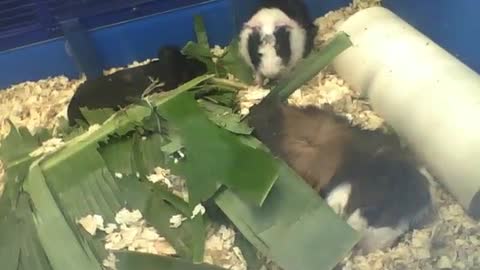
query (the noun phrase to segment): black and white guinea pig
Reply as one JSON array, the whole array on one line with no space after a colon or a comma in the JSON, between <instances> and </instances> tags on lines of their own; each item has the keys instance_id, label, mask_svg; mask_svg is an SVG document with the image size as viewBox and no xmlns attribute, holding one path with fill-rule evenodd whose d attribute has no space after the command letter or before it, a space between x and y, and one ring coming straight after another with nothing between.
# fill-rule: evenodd
<instances>
[{"instance_id":1,"label":"black and white guinea pig","mask_svg":"<svg viewBox=\"0 0 480 270\"><path fill-rule=\"evenodd\" d=\"M158 60L155 60L145 65L124 69L109 75L99 77L91 80L87 80L78 87L68 106L67 115L70 125L75 125L77 120L85 120L79 108L85 107L90 109L109 108L117 110L132 103L132 99L136 99L140 98L145 90L152 84L152 80L157 79L165 85L151 92L152 93L172 90L181 84L207 72L206 66L202 63L194 59L191 59L181 53L180 49L174 46L165 46L159 49L158 56Z\"/></svg>"},{"instance_id":2,"label":"black and white guinea pig","mask_svg":"<svg viewBox=\"0 0 480 270\"><path fill-rule=\"evenodd\" d=\"M305 4L300 0L264 0L245 24L239 35L239 48L240 54L246 62L253 70L255 74L255 82L258 84L263 84L265 78L272 80L278 79L285 74L312 50L317 29L310 17Z\"/></svg>"},{"instance_id":3,"label":"black and white guinea pig","mask_svg":"<svg viewBox=\"0 0 480 270\"><path fill-rule=\"evenodd\" d=\"M347 119L335 114L332 110L312 106L297 107L275 101L271 102L263 102L252 108L248 122L254 129L254 135L260 140L276 155L281 158L310 185L315 189L335 212L345 218L350 226L364 235L353 251L358 254L363 254L392 247L400 237L409 230L420 227L430 222L434 213L430 189L428 180L419 170L413 160L413 156L404 149L396 135L387 135L377 131L368 131L350 126Z\"/></svg>"}]
</instances>

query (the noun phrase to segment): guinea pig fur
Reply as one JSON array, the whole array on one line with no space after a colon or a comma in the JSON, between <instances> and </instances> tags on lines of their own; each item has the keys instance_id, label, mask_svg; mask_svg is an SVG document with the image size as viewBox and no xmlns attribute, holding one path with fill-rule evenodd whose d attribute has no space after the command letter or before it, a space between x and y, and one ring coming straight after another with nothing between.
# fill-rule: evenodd
<instances>
[{"instance_id":1,"label":"guinea pig fur","mask_svg":"<svg viewBox=\"0 0 480 270\"><path fill-rule=\"evenodd\" d=\"M254 129L254 135L260 140L276 155L281 158L310 185L315 189L335 212L345 218L348 224L363 235L354 252L367 253L388 248L395 244L398 238L410 229L420 227L432 217L432 203L428 180L418 170L409 153L406 153L396 135L386 135L380 132L363 130L349 125L348 121L330 110L311 106L300 108L278 102L263 102L251 109L249 123Z\"/></svg>"},{"instance_id":2,"label":"guinea pig fur","mask_svg":"<svg viewBox=\"0 0 480 270\"><path fill-rule=\"evenodd\" d=\"M264 78L272 80L278 79L292 68L312 50L315 36L317 32L317 28L313 23L303 2L299 0L264 0L245 24L239 36L240 37L239 48L240 54L247 64L254 70L256 84L263 84Z\"/></svg>"},{"instance_id":3,"label":"guinea pig fur","mask_svg":"<svg viewBox=\"0 0 480 270\"><path fill-rule=\"evenodd\" d=\"M109 108L117 110L126 106L132 103L132 99L139 99L147 88L152 84L152 80L157 79L164 85L149 93L172 90L181 84L198 76L204 74L207 70L204 64L196 60L187 58L187 56L183 55L177 47L171 46L163 46L158 53L158 60L155 60L145 65L120 70L112 74L85 81L77 89L68 106L67 113L70 125L75 125L77 120L85 120L79 108L85 107L89 109Z\"/></svg>"}]
</instances>

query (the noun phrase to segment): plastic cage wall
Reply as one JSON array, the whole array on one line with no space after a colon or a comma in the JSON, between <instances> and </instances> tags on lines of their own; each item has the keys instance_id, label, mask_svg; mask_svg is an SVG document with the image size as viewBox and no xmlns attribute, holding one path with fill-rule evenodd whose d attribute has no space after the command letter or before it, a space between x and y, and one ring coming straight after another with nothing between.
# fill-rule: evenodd
<instances>
[{"instance_id":1,"label":"plastic cage wall","mask_svg":"<svg viewBox=\"0 0 480 270\"><path fill-rule=\"evenodd\" d=\"M225 45L236 33L243 22L259 0L57 0L0 0L0 89L22 81L43 79L49 76L64 75L72 78L83 72L91 74L100 74L102 69L118 66L124 66L134 61L141 61L155 56L158 48L166 44L181 46L194 38L193 23L193 16L197 14L204 16L211 43ZM382 0L383 5L396 13L475 70L480 72L480 39L469 33L478 33L480 29L475 13L479 4L475 1L428 0L421 1L410 0ZM352 0L305 0L313 17L318 17L329 11L349 4Z\"/></svg>"},{"instance_id":2,"label":"plastic cage wall","mask_svg":"<svg viewBox=\"0 0 480 270\"><path fill-rule=\"evenodd\" d=\"M0 0L0 51L10 49L53 38L58 37L63 35L62 25L71 20L78 20L81 25L87 29L91 29L160 12L207 1L201 0L100 0Z\"/></svg>"}]
</instances>

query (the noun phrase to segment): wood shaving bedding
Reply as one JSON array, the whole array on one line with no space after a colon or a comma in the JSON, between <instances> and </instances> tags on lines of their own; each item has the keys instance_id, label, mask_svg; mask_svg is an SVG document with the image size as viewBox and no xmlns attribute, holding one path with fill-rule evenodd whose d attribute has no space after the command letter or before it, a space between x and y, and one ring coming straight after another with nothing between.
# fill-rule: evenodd
<instances>
[{"instance_id":1,"label":"wood shaving bedding","mask_svg":"<svg viewBox=\"0 0 480 270\"><path fill-rule=\"evenodd\" d=\"M104 233L105 249L109 251L115 251L126 250L166 256L172 256L176 255L176 251L165 238L158 234L154 227L148 226L147 222L143 219L142 213L138 210L131 211L124 208L117 213L115 219L115 223L110 223L105 226L103 217L99 215L91 214L81 218L77 222L82 228L93 236L99 233ZM240 249L234 245L235 239L235 231L231 228L222 225L218 228L209 228L205 248L204 262L232 270L247 270L246 262ZM103 261L103 265L108 269L116 269L115 260L115 256L111 252L108 257Z\"/></svg>"},{"instance_id":2,"label":"wood shaving bedding","mask_svg":"<svg viewBox=\"0 0 480 270\"><path fill-rule=\"evenodd\" d=\"M69 102L79 84L83 82L85 78L74 80L70 80L64 76L58 76L56 77L51 77L34 82L29 81L17 84L0 91L0 139L2 139L8 134L10 127L6 120L9 119L16 125L26 126L32 132L41 127L54 128L58 125L58 120L62 117L66 117L66 110ZM0 160L0 194L2 194L3 188L3 178L4 172L2 163Z\"/></svg>"}]
</instances>

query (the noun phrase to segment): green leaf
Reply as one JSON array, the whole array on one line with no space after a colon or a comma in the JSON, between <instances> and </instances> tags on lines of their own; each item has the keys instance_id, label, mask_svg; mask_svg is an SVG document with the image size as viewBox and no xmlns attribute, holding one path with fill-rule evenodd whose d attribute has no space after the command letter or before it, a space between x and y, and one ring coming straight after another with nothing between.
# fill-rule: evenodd
<instances>
[{"instance_id":1,"label":"green leaf","mask_svg":"<svg viewBox=\"0 0 480 270\"><path fill-rule=\"evenodd\" d=\"M341 32L330 41L327 44L321 51L314 51L307 57L299 62L295 68L271 90L267 97L272 98L277 97L281 100L285 100L295 91L310 80L329 64L333 59L352 45L347 33Z\"/></svg>"},{"instance_id":2,"label":"green leaf","mask_svg":"<svg viewBox=\"0 0 480 270\"><path fill-rule=\"evenodd\" d=\"M69 269L73 270L77 269L81 270L88 269L102 269L91 250L87 248L80 242L71 226L67 221L48 186L44 177L42 171L38 165L33 164L31 168L27 179L24 186L26 191L30 194L34 209L34 218L40 241L51 264L53 269Z\"/></svg>"},{"instance_id":3,"label":"green leaf","mask_svg":"<svg viewBox=\"0 0 480 270\"><path fill-rule=\"evenodd\" d=\"M34 136L39 144L52 138L52 131L47 129L48 128L37 128L34 133Z\"/></svg>"},{"instance_id":4,"label":"green leaf","mask_svg":"<svg viewBox=\"0 0 480 270\"><path fill-rule=\"evenodd\" d=\"M170 135L170 142L161 147L162 152L164 152L167 156L171 155L180 150L184 147L184 146L180 137L178 136L174 136Z\"/></svg>"},{"instance_id":5,"label":"green leaf","mask_svg":"<svg viewBox=\"0 0 480 270\"><path fill-rule=\"evenodd\" d=\"M28 194L24 192L18 193L18 199L14 202L15 204L3 209L0 213L0 260L2 263L2 269L8 270L27 269L50 270L52 269L47 257L39 240L34 222Z\"/></svg>"},{"instance_id":6,"label":"green leaf","mask_svg":"<svg viewBox=\"0 0 480 270\"><path fill-rule=\"evenodd\" d=\"M198 15L194 16L194 26L196 34L196 36L198 44L206 48L210 48L210 47L207 34L206 31L204 22L202 17Z\"/></svg>"},{"instance_id":7,"label":"green leaf","mask_svg":"<svg viewBox=\"0 0 480 270\"><path fill-rule=\"evenodd\" d=\"M209 119L220 127L237 134L250 135L253 129L246 124L246 123L241 121L242 119L240 115L234 113L231 108L219 105L203 100L198 100L199 104L206 112Z\"/></svg>"},{"instance_id":8,"label":"green leaf","mask_svg":"<svg viewBox=\"0 0 480 270\"><path fill-rule=\"evenodd\" d=\"M339 261L343 259L359 239L359 235L337 215L330 208L310 187L284 163L280 172L280 176L267 199L261 208L248 205L232 192L227 189L216 197L216 203L249 241L261 252L269 257L277 264L285 270L331 270Z\"/></svg>"},{"instance_id":9,"label":"green leaf","mask_svg":"<svg viewBox=\"0 0 480 270\"><path fill-rule=\"evenodd\" d=\"M133 152L134 164L133 162L134 171L139 173L142 176L151 174L155 168L163 164L164 164L165 158L160 147L160 146L165 145L166 141L161 135L157 134L153 134L152 136L144 137L134 136L134 145Z\"/></svg>"},{"instance_id":10,"label":"green leaf","mask_svg":"<svg viewBox=\"0 0 480 270\"><path fill-rule=\"evenodd\" d=\"M181 50L182 54L189 56L202 62L207 66L208 73L212 74L216 73L216 69L215 64L212 59L213 56L211 52L209 47L205 47L201 45L194 42L189 41Z\"/></svg>"},{"instance_id":11,"label":"green leaf","mask_svg":"<svg viewBox=\"0 0 480 270\"><path fill-rule=\"evenodd\" d=\"M182 54L190 56L200 60L200 58L207 58L209 59L213 57L209 47L205 47L197 43L190 41L181 49Z\"/></svg>"},{"instance_id":12,"label":"green leaf","mask_svg":"<svg viewBox=\"0 0 480 270\"><path fill-rule=\"evenodd\" d=\"M117 265L117 270L129 270L133 269L140 270L204 270L226 270L223 268L217 267L212 265L204 264L194 264L185 260L170 257L153 255L149 254L130 252L116 252L115 255L118 260Z\"/></svg>"},{"instance_id":13,"label":"green leaf","mask_svg":"<svg viewBox=\"0 0 480 270\"><path fill-rule=\"evenodd\" d=\"M231 108L235 106L236 96L236 92L228 91L215 91L204 97L204 98L215 103L223 105L228 107Z\"/></svg>"},{"instance_id":14,"label":"green leaf","mask_svg":"<svg viewBox=\"0 0 480 270\"><path fill-rule=\"evenodd\" d=\"M235 237L235 245L241 249L242 253L243 257L244 257L247 264L247 270L260 270L264 264L263 260L261 260L257 254L257 250L241 233L237 233Z\"/></svg>"},{"instance_id":15,"label":"green leaf","mask_svg":"<svg viewBox=\"0 0 480 270\"><path fill-rule=\"evenodd\" d=\"M205 225L202 217L196 218L193 220L187 220L182 223L181 227L177 228L170 228L170 218L174 215L181 214L186 217L190 217L191 211L186 212L178 210L179 208L188 209L188 204L179 198L175 199L176 203L172 204L161 195L176 196L167 191L162 191L161 188L157 188L151 198L150 204L144 212L146 218L172 245L180 256L194 261L198 263L203 261L204 249L206 233Z\"/></svg>"},{"instance_id":16,"label":"green leaf","mask_svg":"<svg viewBox=\"0 0 480 270\"><path fill-rule=\"evenodd\" d=\"M252 148L241 143L235 135L218 127L208 119L190 93L185 93L180 95L159 107L159 111L172 125L176 127L185 146L185 152L186 158L177 165L187 181L189 192L189 197L193 205L208 199L214 194L222 183L237 193L248 202L261 206L277 177L278 163L265 151ZM251 168L258 168L254 172Z\"/></svg>"},{"instance_id":17,"label":"green leaf","mask_svg":"<svg viewBox=\"0 0 480 270\"><path fill-rule=\"evenodd\" d=\"M62 164L43 170L49 186L54 193L54 197L58 200L65 215L72 220L78 219L89 214L98 214L103 216L106 221L113 222L115 215L121 208L120 191L117 184L117 180L108 169L106 163L95 147L87 147L66 159Z\"/></svg>"},{"instance_id":18,"label":"green leaf","mask_svg":"<svg viewBox=\"0 0 480 270\"><path fill-rule=\"evenodd\" d=\"M9 166L13 166L17 163L20 163L32 159L27 155L40 146L38 140L31 134L27 128L23 127L18 128L9 120L7 120L10 126L10 131L6 138L1 142L0 149L0 158L7 169Z\"/></svg>"},{"instance_id":19,"label":"green leaf","mask_svg":"<svg viewBox=\"0 0 480 270\"><path fill-rule=\"evenodd\" d=\"M46 255L37 233L33 218L32 210L30 207L30 197L24 192L20 194L15 213L18 221L17 234L12 234L13 230L6 231L13 235L20 238L20 244L21 248L20 257L20 268L27 269L50 270L52 268ZM3 266L5 261L1 260Z\"/></svg>"},{"instance_id":20,"label":"green leaf","mask_svg":"<svg viewBox=\"0 0 480 270\"><path fill-rule=\"evenodd\" d=\"M157 134L142 140L137 136L125 138L115 143L111 143L105 146L100 150L112 172L122 172L127 173L117 182L120 187L122 195L127 205L133 208L138 209L142 212L146 220L156 228L160 234L166 238L172 245L180 256L190 259L203 260L203 251L205 239L205 226L202 218L198 218L184 222L180 228L174 229L169 227L169 221L172 216L177 214L181 214L187 217L191 215L192 208L185 202L181 199L157 184L145 183L141 182L135 175L137 171L142 175L147 175L153 173L153 169L158 166L163 167L163 154L158 146L163 143L163 139Z\"/></svg>"},{"instance_id":21,"label":"green leaf","mask_svg":"<svg viewBox=\"0 0 480 270\"><path fill-rule=\"evenodd\" d=\"M194 236L204 234L205 228L203 223L198 224L190 220L183 222L181 227L175 229L170 227L170 218L174 215L181 214L185 216L189 216L189 207L186 202L167 191L157 185L141 182L133 176L125 176L119 182L122 192L122 197L127 201L127 206L133 209L139 209L142 213L146 221L154 227L158 231L160 235L166 238L176 251L179 256L191 260L193 257L193 247L199 244L193 243ZM199 243L203 247L204 241Z\"/></svg>"},{"instance_id":22,"label":"green leaf","mask_svg":"<svg viewBox=\"0 0 480 270\"><path fill-rule=\"evenodd\" d=\"M99 148L98 151L101 155L106 165L110 169L111 174L120 173L124 175L134 175L137 173L134 170L132 162L133 162L133 156L134 142L131 136L126 136L119 138L111 139L108 144L106 144Z\"/></svg>"},{"instance_id":23,"label":"green leaf","mask_svg":"<svg viewBox=\"0 0 480 270\"><path fill-rule=\"evenodd\" d=\"M229 73L233 74L236 78L245 83L250 84L254 81L252 69L248 66L239 53L238 44L238 39L234 39L227 48L227 52L219 61L224 68Z\"/></svg>"},{"instance_id":24,"label":"green leaf","mask_svg":"<svg viewBox=\"0 0 480 270\"><path fill-rule=\"evenodd\" d=\"M84 107L80 108L82 114L90 126L91 125L97 124L101 124L104 122L116 112L113 109L109 108L95 109L91 109L83 108Z\"/></svg>"},{"instance_id":25,"label":"green leaf","mask_svg":"<svg viewBox=\"0 0 480 270\"><path fill-rule=\"evenodd\" d=\"M107 253L101 238L97 237L92 237L75 221L90 214L97 214L102 216L106 223L112 223L116 214L121 208L124 202L121 196L121 192L117 182L121 180L114 179L113 175L108 169L105 162L94 146L90 146L83 149L70 156L61 163L47 169L43 168L44 164L41 164L47 184L51 192L53 197L64 217L64 221L69 225L72 232L81 244L83 248L93 255L99 261L106 257Z\"/></svg>"},{"instance_id":26,"label":"green leaf","mask_svg":"<svg viewBox=\"0 0 480 270\"><path fill-rule=\"evenodd\" d=\"M19 258L20 258L21 232L17 231L19 230L18 225L19 225L14 212L12 211L2 211L0 218L0 260L2 263L2 269L9 270L16 270L18 267Z\"/></svg>"}]
</instances>

